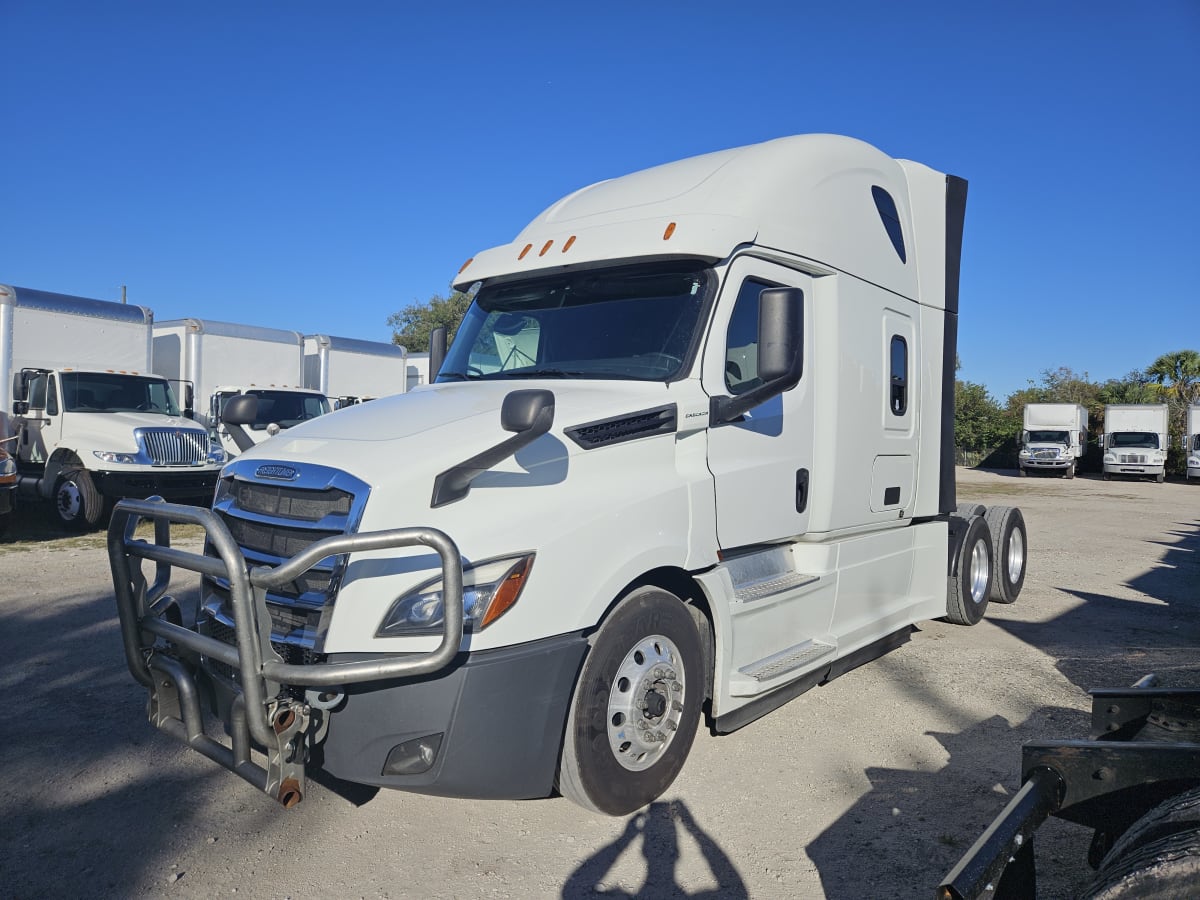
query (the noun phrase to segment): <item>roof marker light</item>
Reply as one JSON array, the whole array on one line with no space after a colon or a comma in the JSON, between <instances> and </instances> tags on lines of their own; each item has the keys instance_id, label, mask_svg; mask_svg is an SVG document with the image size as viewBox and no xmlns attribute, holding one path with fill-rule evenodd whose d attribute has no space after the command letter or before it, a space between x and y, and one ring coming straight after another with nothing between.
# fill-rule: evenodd
<instances>
[{"instance_id":1,"label":"roof marker light","mask_svg":"<svg viewBox=\"0 0 1200 900\"><path fill-rule=\"evenodd\" d=\"M532 248L532 244L527 244L523 249L519 255L517 260L523 260L528 253Z\"/></svg>"},{"instance_id":2,"label":"roof marker light","mask_svg":"<svg viewBox=\"0 0 1200 900\"><path fill-rule=\"evenodd\" d=\"M562 248L561 252L566 253L576 240L576 236L572 235L567 240Z\"/></svg>"},{"instance_id":3,"label":"roof marker light","mask_svg":"<svg viewBox=\"0 0 1200 900\"><path fill-rule=\"evenodd\" d=\"M458 274L461 274L467 268L471 265L473 261L473 257L465 261L462 265L458 271Z\"/></svg>"},{"instance_id":4,"label":"roof marker light","mask_svg":"<svg viewBox=\"0 0 1200 900\"><path fill-rule=\"evenodd\" d=\"M671 221L667 226L664 232L663 237L663 241L669 240L672 236L676 228L676 223Z\"/></svg>"},{"instance_id":5,"label":"roof marker light","mask_svg":"<svg viewBox=\"0 0 1200 900\"><path fill-rule=\"evenodd\" d=\"M546 242L539 253L539 257L545 255L553 244L553 239L551 239L546 241Z\"/></svg>"}]
</instances>

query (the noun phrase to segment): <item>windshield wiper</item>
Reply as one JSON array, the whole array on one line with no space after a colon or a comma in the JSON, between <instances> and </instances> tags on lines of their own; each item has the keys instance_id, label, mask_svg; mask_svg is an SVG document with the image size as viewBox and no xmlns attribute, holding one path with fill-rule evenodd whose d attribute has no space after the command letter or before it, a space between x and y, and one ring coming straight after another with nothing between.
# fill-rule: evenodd
<instances>
[{"instance_id":1,"label":"windshield wiper","mask_svg":"<svg viewBox=\"0 0 1200 900\"><path fill-rule=\"evenodd\" d=\"M540 368L538 369L529 369L515 370L499 373L508 378L535 378L539 377L556 378L585 377L590 374L582 371L565 370L553 368Z\"/></svg>"},{"instance_id":2,"label":"windshield wiper","mask_svg":"<svg viewBox=\"0 0 1200 900\"><path fill-rule=\"evenodd\" d=\"M443 377L461 380L473 380L479 377L479 376L468 373L456 372L439 372L436 377L440 378Z\"/></svg>"}]
</instances>

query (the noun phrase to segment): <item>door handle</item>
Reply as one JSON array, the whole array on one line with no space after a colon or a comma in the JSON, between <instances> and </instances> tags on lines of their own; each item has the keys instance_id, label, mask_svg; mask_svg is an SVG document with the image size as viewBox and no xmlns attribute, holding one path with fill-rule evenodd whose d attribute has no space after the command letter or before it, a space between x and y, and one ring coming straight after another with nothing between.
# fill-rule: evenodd
<instances>
[{"instance_id":1,"label":"door handle","mask_svg":"<svg viewBox=\"0 0 1200 900\"><path fill-rule=\"evenodd\" d=\"M797 470L796 477L796 509L797 513L801 513L806 512L809 488L809 471L805 468Z\"/></svg>"}]
</instances>

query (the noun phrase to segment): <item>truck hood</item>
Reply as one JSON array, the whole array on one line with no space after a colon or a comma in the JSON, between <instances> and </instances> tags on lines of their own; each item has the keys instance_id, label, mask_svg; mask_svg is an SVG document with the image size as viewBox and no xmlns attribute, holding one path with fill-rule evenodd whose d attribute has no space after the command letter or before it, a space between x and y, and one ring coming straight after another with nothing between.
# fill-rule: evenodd
<instances>
[{"instance_id":1,"label":"truck hood","mask_svg":"<svg viewBox=\"0 0 1200 900\"><path fill-rule=\"evenodd\" d=\"M512 380L428 385L409 393L396 395L335 411L282 432L267 444L247 452L246 456L297 458L340 468L373 484L395 476L401 453L405 468L429 461L438 472L512 436L500 426L500 411L505 397L516 390L545 389L555 394L555 417L551 434L561 438L564 430L581 424L637 412L676 402L681 395L696 396L699 387L682 391L679 384L545 380ZM365 444L394 445L371 452L349 450L347 446ZM580 453L580 448L568 439L566 443Z\"/></svg>"},{"instance_id":2,"label":"truck hood","mask_svg":"<svg viewBox=\"0 0 1200 900\"><path fill-rule=\"evenodd\" d=\"M207 433L203 428L187 418L158 415L120 412L106 413L89 413L72 412L65 414L70 423L68 427L73 442L79 451L95 450L133 453L138 451L134 438L134 428L166 428Z\"/></svg>"}]
</instances>

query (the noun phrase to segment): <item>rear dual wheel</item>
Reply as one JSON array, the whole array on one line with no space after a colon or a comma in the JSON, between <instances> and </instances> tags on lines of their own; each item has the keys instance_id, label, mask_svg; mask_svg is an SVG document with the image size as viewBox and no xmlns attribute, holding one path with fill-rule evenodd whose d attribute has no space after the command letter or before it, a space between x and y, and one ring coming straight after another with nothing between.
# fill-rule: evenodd
<instances>
[{"instance_id":1,"label":"rear dual wheel","mask_svg":"<svg viewBox=\"0 0 1200 900\"><path fill-rule=\"evenodd\" d=\"M652 802L669 787L682 768L696 734L704 692L701 638L694 620L682 600L663 590L647 586L626 597L602 624L586 657L570 706L557 783L562 795L588 809L611 815L626 815Z\"/></svg>"},{"instance_id":2,"label":"rear dual wheel","mask_svg":"<svg viewBox=\"0 0 1200 900\"><path fill-rule=\"evenodd\" d=\"M952 568L948 578L947 605L946 619L954 624L973 625L982 619L988 605L993 579L993 554L991 536L984 518L976 515L965 518L954 514L950 521L952 539L957 539Z\"/></svg>"},{"instance_id":3,"label":"rear dual wheel","mask_svg":"<svg viewBox=\"0 0 1200 900\"><path fill-rule=\"evenodd\" d=\"M991 600L999 603L1010 604L1016 600L1023 586L1027 560L1027 532L1021 511L1016 508L996 506L986 509L983 517L990 535L993 552L995 568L990 595Z\"/></svg>"}]
</instances>

